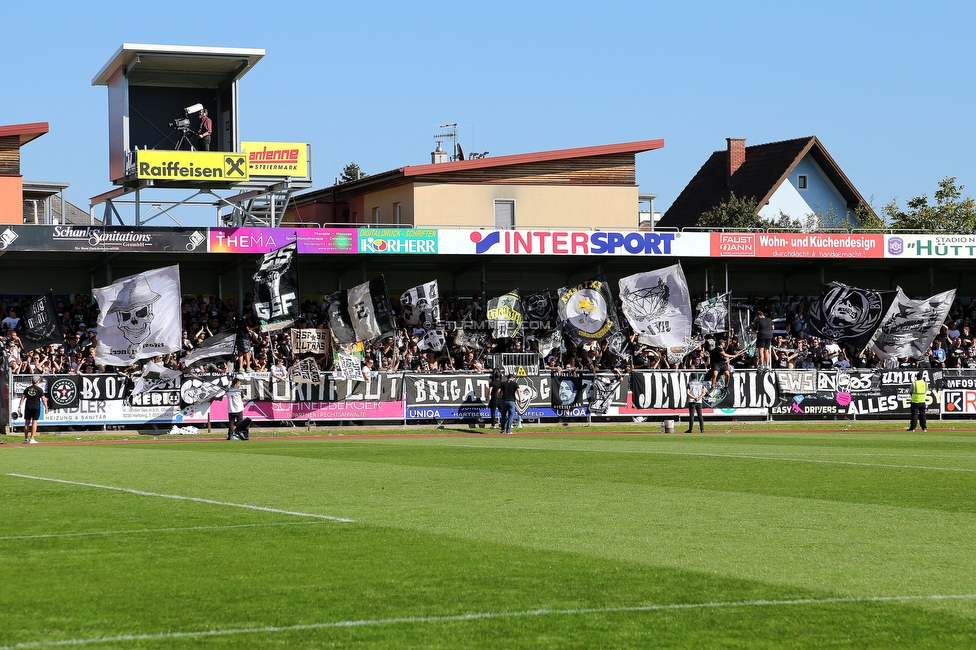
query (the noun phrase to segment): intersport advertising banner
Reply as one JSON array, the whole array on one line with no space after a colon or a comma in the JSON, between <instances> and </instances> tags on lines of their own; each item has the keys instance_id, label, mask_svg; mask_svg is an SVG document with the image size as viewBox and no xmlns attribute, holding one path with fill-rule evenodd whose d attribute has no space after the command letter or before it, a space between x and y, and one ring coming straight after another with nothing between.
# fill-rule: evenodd
<instances>
[{"instance_id":1,"label":"intersport advertising banner","mask_svg":"<svg viewBox=\"0 0 976 650\"><path fill-rule=\"evenodd\" d=\"M586 256L675 257L706 257L710 255L710 244L709 233L692 233L598 230L593 231L569 230L438 230L438 253L443 254L479 255Z\"/></svg>"}]
</instances>

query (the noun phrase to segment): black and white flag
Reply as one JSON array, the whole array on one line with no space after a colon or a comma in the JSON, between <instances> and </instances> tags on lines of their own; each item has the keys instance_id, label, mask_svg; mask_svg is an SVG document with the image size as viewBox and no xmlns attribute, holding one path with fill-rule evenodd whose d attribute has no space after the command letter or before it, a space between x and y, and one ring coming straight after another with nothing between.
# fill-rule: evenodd
<instances>
[{"instance_id":1,"label":"black and white flag","mask_svg":"<svg viewBox=\"0 0 976 650\"><path fill-rule=\"evenodd\" d=\"M536 339L538 346L538 352L541 356L545 357L554 349L558 351L562 344L563 335L561 327L558 324L552 331L544 334L536 334Z\"/></svg>"},{"instance_id":2,"label":"black and white flag","mask_svg":"<svg viewBox=\"0 0 976 650\"><path fill-rule=\"evenodd\" d=\"M487 336L483 332L470 328L465 328L463 321L458 324L454 340L455 345L461 347L466 347L472 349L482 349L487 346Z\"/></svg>"},{"instance_id":3,"label":"black and white flag","mask_svg":"<svg viewBox=\"0 0 976 650\"><path fill-rule=\"evenodd\" d=\"M395 335L395 321L387 290L384 275L365 283L348 289L348 306L350 320L358 341L370 342L383 337Z\"/></svg>"},{"instance_id":4,"label":"black and white flag","mask_svg":"<svg viewBox=\"0 0 976 650\"><path fill-rule=\"evenodd\" d=\"M551 328L555 321L555 314L550 293L548 289L541 292L527 296L522 301L522 305L524 313L524 319L530 323L528 326L533 329L547 329Z\"/></svg>"},{"instance_id":5,"label":"black and white flag","mask_svg":"<svg viewBox=\"0 0 976 650\"><path fill-rule=\"evenodd\" d=\"M898 286L895 298L867 345L882 359L910 357L916 359L923 356L932 342L938 334L955 298L956 289L941 293L924 300L911 300Z\"/></svg>"},{"instance_id":6,"label":"black and white flag","mask_svg":"<svg viewBox=\"0 0 976 650\"><path fill-rule=\"evenodd\" d=\"M582 378L578 375L574 373L570 374L554 373L551 376L551 407L558 410L570 409L581 405L583 396L583 387Z\"/></svg>"},{"instance_id":7,"label":"black and white flag","mask_svg":"<svg viewBox=\"0 0 976 650\"><path fill-rule=\"evenodd\" d=\"M400 300L404 322L409 325L418 325L428 328L440 321L440 312L438 286L437 279L408 289L401 295Z\"/></svg>"},{"instance_id":8,"label":"black and white flag","mask_svg":"<svg viewBox=\"0 0 976 650\"><path fill-rule=\"evenodd\" d=\"M187 405L208 403L223 397L231 382L231 376L226 374L208 373L196 375L183 375L180 390L180 397L182 402Z\"/></svg>"},{"instance_id":9,"label":"black and white flag","mask_svg":"<svg viewBox=\"0 0 976 650\"><path fill-rule=\"evenodd\" d=\"M317 364L313 357L307 357L295 363L289 370L289 379L292 383L311 384L320 384L322 380L321 372Z\"/></svg>"},{"instance_id":10,"label":"black and white flag","mask_svg":"<svg viewBox=\"0 0 976 650\"><path fill-rule=\"evenodd\" d=\"M601 274L595 278L571 287L560 288L558 292L558 318L564 333L577 345L593 341L601 341L616 332L619 328L610 287L605 277Z\"/></svg>"},{"instance_id":11,"label":"black and white flag","mask_svg":"<svg viewBox=\"0 0 976 650\"><path fill-rule=\"evenodd\" d=\"M418 350L423 351L430 350L439 352L443 350L446 340L445 330L436 328L427 331L417 342Z\"/></svg>"},{"instance_id":12,"label":"black and white flag","mask_svg":"<svg viewBox=\"0 0 976 650\"><path fill-rule=\"evenodd\" d=\"M621 378L613 376L595 376L590 387L590 396L591 400L589 406L591 412L597 414L605 414L609 409L622 383Z\"/></svg>"},{"instance_id":13,"label":"black and white flag","mask_svg":"<svg viewBox=\"0 0 976 650\"><path fill-rule=\"evenodd\" d=\"M619 281L620 295L623 311L641 343L665 348L682 346L691 334L692 314L688 287L680 263L666 268L625 277Z\"/></svg>"},{"instance_id":14,"label":"black and white flag","mask_svg":"<svg viewBox=\"0 0 976 650\"><path fill-rule=\"evenodd\" d=\"M289 326L300 316L301 307L300 299L297 241L273 251L263 254L258 264L257 270L253 277L254 283L253 310L259 321L262 332L276 331Z\"/></svg>"},{"instance_id":15,"label":"black and white flag","mask_svg":"<svg viewBox=\"0 0 976 650\"><path fill-rule=\"evenodd\" d=\"M729 331L730 291L702 302L697 305L698 314L694 322L699 328L702 335Z\"/></svg>"},{"instance_id":16,"label":"black and white flag","mask_svg":"<svg viewBox=\"0 0 976 650\"><path fill-rule=\"evenodd\" d=\"M730 313L730 330L735 333L740 349L745 350L747 354L754 355L757 338L757 333L751 329L752 322L751 311L746 307L733 307Z\"/></svg>"},{"instance_id":17,"label":"black and white flag","mask_svg":"<svg viewBox=\"0 0 976 650\"><path fill-rule=\"evenodd\" d=\"M63 344L65 340L63 335L60 319L52 292L48 292L35 300L24 305L21 324L23 328L21 336L24 352L54 344Z\"/></svg>"},{"instance_id":18,"label":"black and white flag","mask_svg":"<svg viewBox=\"0 0 976 650\"><path fill-rule=\"evenodd\" d=\"M123 278L107 287L97 288L93 292L100 308L98 320L98 344L95 351L96 363L115 366L127 366L138 360L182 350L181 297L179 266L175 265Z\"/></svg>"},{"instance_id":19,"label":"black and white flag","mask_svg":"<svg viewBox=\"0 0 976 650\"><path fill-rule=\"evenodd\" d=\"M180 388L181 372L166 367L151 360L145 365L141 376L137 377L131 395L137 395L146 392L165 390L175 390Z\"/></svg>"},{"instance_id":20,"label":"black and white flag","mask_svg":"<svg viewBox=\"0 0 976 650\"><path fill-rule=\"evenodd\" d=\"M352 344L356 342L356 334L349 316L348 301L348 295L346 290L341 290L325 296L326 310L330 330L336 343L342 345Z\"/></svg>"},{"instance_id":21,"label":"black and white flag","mask_svg":"<svg viewBox=\"0 0 976 650\"><path fill-rule=\"evenodd\" d=\"M197 347L185 356L183 360L185 367L190 368L204 361L228 361L236 357L236 345L237 335L236 331L220 332L202 342Z\"/></svg>"},{"instance_id":22,"label":"black and white flag","mask_svg":"<svg viewBox=\"0 0 976 650\"><path fill-rule=\"evenodd\" d=\"M523 318L523 313L518 288L501 296L489 300L486 316L491 326L493 338L511 338L516 337L521 333Z\"/></svg>"},{"instance_id":23,"label":"black and white flag","mask_svg":"<svg viewBox=\"0 0 976 650\"><path fill-rule=\"evenodd\" d=\"M896 291L879 291L854 287L838 282L832 282L824 286L821 297L812 303L807 315L807 323L810 331L824 338L847 341L859 349L865 347L893 303L896 295Z\"/></svg>"}]
</instances>

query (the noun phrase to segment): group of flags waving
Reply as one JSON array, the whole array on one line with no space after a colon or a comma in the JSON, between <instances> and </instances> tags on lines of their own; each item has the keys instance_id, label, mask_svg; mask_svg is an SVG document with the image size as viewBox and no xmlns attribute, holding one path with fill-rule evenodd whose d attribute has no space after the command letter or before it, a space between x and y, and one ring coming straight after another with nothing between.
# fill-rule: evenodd
<instances>
[{"instance_id":1,"label":"group of flags waving","mask_svg":"<svg viewBox=\"0 0 976 650\"><path fill-rule=\"evenodd\" d=\"M910 300L901 289L880 292L833 282L826 285L806 316L806 332L872 349L880 358L922 356L938 333L953 302L955 289L921 300ZM99 307L96 363L125 367L139 360L182 350L181 298L179 266L169 266L123 278L94 292ZM687 282L680 264L632 275L618 280L622 312L640 343L665 349L673 362L701 346L701 339L693 335L693 324L701 334L731 331L748 340L751 317L748 310L732 309L729 292L697 304L698 317L694 319ZM520 337L527 322L534 329L542 356L561 345L564 336L577 345L607 340L613 353L629 356L629 339L618 319L610 284L602 274L589 280L559 289L554 304L548 289L522 298L517 288L488 302L486 315L492 339ZM356 286L326 295L325 306L336 374L350 379L362 376L363 345L396 335L397 321L383 275ZM297 244L293 243L261 256L255 273L253 310L263 333L291 327L301 315ZM403 321L420 332L419 349L441 351L448 340L440 313L438 283L434 280L405 290L399 299ZM25 306L23 339L26 350L64 341L51 292ZM234 358L237 332L223 332L206 340L185 358L188 367L207 359ZM456 323L454 343L476 349L486 347L488 335L473 318ZM316 381L318 370L312 358L297 362L293 378L297 381ZM320 355L326 346L315 343L304 350Z\"/></svg>"}]
</instances>

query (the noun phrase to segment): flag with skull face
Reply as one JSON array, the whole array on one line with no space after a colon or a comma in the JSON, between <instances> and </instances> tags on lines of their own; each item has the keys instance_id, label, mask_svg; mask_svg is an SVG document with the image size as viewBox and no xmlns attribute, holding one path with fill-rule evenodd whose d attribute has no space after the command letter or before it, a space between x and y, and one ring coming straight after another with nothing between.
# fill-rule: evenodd
<instances>
[{"instance_id":1,"label":"flag with skull face","mask_svg":"<svg viewBox=\"0 0 976 650\"><path fill-rule=\"evenodd\" d=\"M135 361L181 350L181 295L179 266L175 265L123 278L106 287L96 288L93 293L100 307L98 322L98 344L95 351L96 363L115 366L129 366Z\"/></svg>"}]
</instances>

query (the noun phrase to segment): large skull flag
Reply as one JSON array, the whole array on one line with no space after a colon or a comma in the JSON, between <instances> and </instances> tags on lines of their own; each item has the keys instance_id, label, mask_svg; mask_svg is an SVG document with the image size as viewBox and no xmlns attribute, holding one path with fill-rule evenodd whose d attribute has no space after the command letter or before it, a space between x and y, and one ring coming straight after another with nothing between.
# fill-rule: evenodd
<instances>
[{"instance_id":1,"label":"large skull flag","mask_svg":"<svg viewBox=\"0 0 976 650\"><path fill-rule=\"evenodd\" d=\"M100 306L98 322L98 343L95 354L97 363L116 366L126 366L138 360L179 351L181 347L180 292L179 266L171 266L123 278L110 286L94 289L94 295Z\"/></svg>"}]
</instances>

